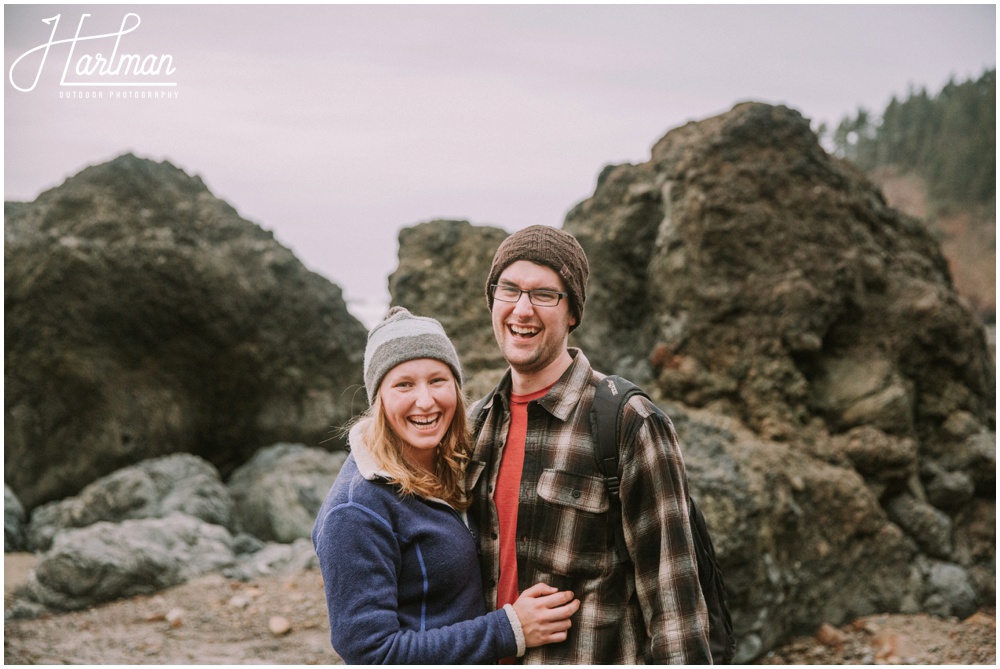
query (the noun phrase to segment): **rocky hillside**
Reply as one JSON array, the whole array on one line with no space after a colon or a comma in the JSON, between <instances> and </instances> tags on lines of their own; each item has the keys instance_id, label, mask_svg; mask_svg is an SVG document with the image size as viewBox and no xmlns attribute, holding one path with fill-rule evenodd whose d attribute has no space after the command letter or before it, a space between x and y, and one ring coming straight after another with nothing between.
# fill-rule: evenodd
<instances>
[{"instance_id":1,"label":"rocky hillside","mask_svg":"<svg viewBox=\"0 0 1000 669\"><path fill-rule=\"evenodd\" d=\"M5 203L5 478L27 509L73 494L98 477L144 459L181 451L200 455L228 474L261 447L282 441L320 444L357 409L344 389L360 380L366 331L348 312L339 288L308 270L267 231L240 217L234 208L210 194L202 181L170 165L127 156L87 169L29 203Z\"/></svg>"},{"instance_id":2,"label":"rocky hillside","mask_svg":"<svg viewBox=\"0 0 1000 669\"><path fill-rule=\"evenodd\" d=\"M654 145L649 162L605 168L593 196L570 210L564 225L588 251L592 269L584 321L572 338L603 371L629 375L658 397L678 426L692 483L716 537L740 640L738 661L756 657L790 634L876 612L918 612L964 616L995 597L995 373L982 326L955 290L939 245L922 224L888 206L880 192L857 169L823 151L805 119L795 110L748 102L720 116L676 128ZM416 226L400 235L400 268L390 281L394 302L443 320L462 354L488 363L489 319L478 310L492 254L500 240L494 229L440 220ZM504 365L470 374L474 395L489 387ZM403 289L407 286L434 286L425 292Z\"/></svg>"}]
</instances>

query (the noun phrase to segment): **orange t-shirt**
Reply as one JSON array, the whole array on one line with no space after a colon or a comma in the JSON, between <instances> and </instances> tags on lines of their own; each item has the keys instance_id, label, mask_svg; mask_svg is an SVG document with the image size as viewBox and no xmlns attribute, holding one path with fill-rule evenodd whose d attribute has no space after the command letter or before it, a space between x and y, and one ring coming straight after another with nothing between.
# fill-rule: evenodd
<instances>
[{"instance_id":1,"label":"orange t-shirt","mask_svg":"<svg viewBox=\"0 0 1000 669\"><path fill-rule=\"evenodd\" d=\"M499 527L499 544L500 566L497 599L497 608L501 608L506 604L513 604L519 595L516 545L519 495L527 427L527 407L529 403L542 397L550 390L550 386L529 395L516 395L512 393L510 398L511 420L503 455L499 470L494 498L497 508Z\"/></svg>"}]
</instances>

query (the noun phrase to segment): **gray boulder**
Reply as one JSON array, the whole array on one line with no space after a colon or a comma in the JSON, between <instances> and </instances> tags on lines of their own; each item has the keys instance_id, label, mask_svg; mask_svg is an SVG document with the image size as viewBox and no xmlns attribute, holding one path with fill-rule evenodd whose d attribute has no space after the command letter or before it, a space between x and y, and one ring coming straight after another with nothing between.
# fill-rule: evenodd
<instances>
[{"instance_id":1,"label":"gray boulder","mask_svg":"<svg viewBox=\"0 0 1000 669\"><path fill-rule=\"evenodd\" d=\"M284 573L293 573L320 567L318 559L310 539L300 538L290 543L280 543L268 542L255 552L237 556L237 565L223 568L222 572L225 577L248 581L258 577Z\"/></svg>"},{"instance_id":2,"label":"gray boulder","mask_svg":"<svg viewBox=\"0 0 1000 669\"><path fill-rule=\"evenodd\" d=\"M954 564L934 562L926 569L927 590L923 608L926 612L942 617L952 616L963 619L975 613L978 603L976 592L969 574L966 570Z\"/></svg>"},{"instance_id":3,"label":"gray boulder","mask_svg":"<svg viewBox=\"0 0 1000 669\"><path fill-rule=\"evenodd\" d=\"M908 494L902 494L888 501L886 507L889 517L917 542L920 547L929 555L941 559L950 559L952 552L951 534L952 530L952 521L948 515L928 504L919 500Z\"/></svg>"},{"instance_id":4,"label":"gray boulder","mask_svg":"<svg viewBox=\"0 0 1000 669\"><path fill-rule=\"evenodd\" d=\"M35 552L48 550L56 536L67 529L85 527L101 521L116 523L129 519L161 518L177 513L184 513L206 522L229 528L233 521L232 500L215 467L199 457L189 454L176 454L146 461L117 471L90 484L77 496L40 506L33 511L28 528L28 545Z\"/></svg>"},{"instance_id":5,"label":"gray boulder","mask_svg":"<svg viewBox=\"0 0 1000 669\"><path fill-rule=\"evenodd\" d=\"M996 515L995 501L976 498L955 515L953 527L953 561L965 568L969 573L980 601L984 602L996 600L996 592L995 581Z\"/></svg>"},{"instance_id":6,"label":"gray boulder","mask_svg":"<svg viewBox=\"0 0 1000 669\"><path fill-rule=\"evenodd\" d=\"M35 569L18 594L51 608L74 610L119 598L150 593L235 564L231 535L225 528L179 513L167 517L125 521L121 523L100 522L88 527L61 532L55 539L52 548L41 556Z\"/></svg>"},{"instance_id":7,"label":"gray boulder","mask_svg":"<svg viewBox=\"0 0 1000 669\"><path fill-rule=\"evenodd\" d=\"M200 180L173 166L125 155L105 164L88 168L29 203L5 203L4 231L5 319L5 462L5 478L27 509L74 494L99 477L138 461L176 452L190 452L207 459L226 476L261 447L282 441L319 444L353 415L352 396L343 390L361 381L366 329L348 313L340 288L308 269L268 231L241 217L233 207L215 197ZM343 445L337 439L328 442L331 450Z\"/></svg>"},{"instance_id":8,"label":"gray boulder","mask_svg":"<svg viewBox=\"0 0 1000 669\"><path fill-rule=\"evenodd\" d=\"M894 437L873 426L860 426L836 436L831 440L835 452L843 454L879 495L898 493L906 489L918 472L919 454L915 439Z\"/></svg>"},{"instance_id":9,"label":"gray boulder","mask_svg":"<svg viewBox=\"0 0 1000 669\"><path fill-rule=\"evenodd\" d=\"M19 551L25 548L25 533L26 512L10 487L5 484L4 488L5 532L5 553Z\"/></svg>"},{"instance_id":10,"label":"gray boulder","mask_svg":"<svg viewBox=\"0 0 1000 669\"><path fill-rule=\"evenodd\" d=\"M924 476L926 482L925 486L928 500L934 507L945 510L959 509L969 504L975 495L975 484L970 475L965 472L951 472L944 470L932 462L925 467Z\"/></svg>"},{"instance_id":11,"label":"gray boulder","mask_svg":"<svg viewBox=\"0 0 1000 669\"><path fill-rule=\"evenodd\" d=\"M348 455L343 452L332 453L298 444L278 444L259 450L248 463L234 472L227 484L234 504L236 521L240 529L262 540L289 543L301 538L309 539L319 509Z\"/></svg>"}]
</instances>

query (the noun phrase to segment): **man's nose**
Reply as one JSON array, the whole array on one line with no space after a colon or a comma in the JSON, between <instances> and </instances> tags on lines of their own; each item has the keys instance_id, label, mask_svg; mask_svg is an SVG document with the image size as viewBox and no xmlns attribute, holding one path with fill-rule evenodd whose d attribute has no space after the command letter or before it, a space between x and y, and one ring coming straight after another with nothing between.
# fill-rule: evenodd
<instances>
[{"instance_id":1,"label":"man's nose","mask_svg":"<svg viewBox=\"0 0 1000 669\"><path fill-rule=\"evenodd\" d=\"M533 306L530 301L530 297L528 291L523 291L515 304L514 311L515 313L526 314L530 314L533 308Z\"/></svg>"}]
</instances>

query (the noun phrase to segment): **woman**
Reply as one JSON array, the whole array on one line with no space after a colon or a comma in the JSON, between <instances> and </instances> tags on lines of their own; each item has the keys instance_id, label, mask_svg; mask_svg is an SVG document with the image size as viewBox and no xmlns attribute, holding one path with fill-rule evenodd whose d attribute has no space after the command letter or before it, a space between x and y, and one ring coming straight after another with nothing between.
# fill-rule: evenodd
<instances>
[{"instance_id":1,"label":"woman","mask_svg":"<svg viewBox=\"0 0 1000 669\"><path fill-rule=\"evenodd\" d=\"M474 534L468 526L464 511L468 505L462 486L469 450L459 357L440 324L396 306L368 336L363 376L371 407L349 433L351 452L321 509L312 534L325 585L333 647L348 664L415 663L451 664L493 662L524 653L525 648L565 640L570 616L580 607L573 595L539 583L525 591L514 604L486 614Z\"/></svg>"}]
</instances>

